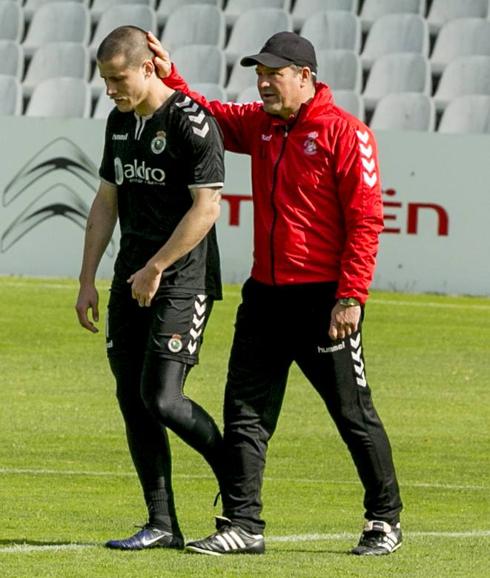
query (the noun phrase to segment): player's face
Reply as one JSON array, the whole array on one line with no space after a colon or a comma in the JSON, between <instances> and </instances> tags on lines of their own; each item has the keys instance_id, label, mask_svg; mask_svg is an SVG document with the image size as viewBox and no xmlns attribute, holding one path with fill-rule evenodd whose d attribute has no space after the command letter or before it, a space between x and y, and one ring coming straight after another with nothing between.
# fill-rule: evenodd
<instances>
[{"instance_id":1,"label":"player's face","mask_svg":"<svg viewBox=\"0 0 490 578\"><path fill-rule=\"evenodd\" d=\"M257 86L263 102L264 109L267 113L279 116L286 119L298 111L303 101L303 94L304 80L301 70L292 67L272 68L260 64L256 66L257 80Z\"/></svg>"},{"instance_id":2,"label":"player's face","mask_svg":"<svg viewBox=\"0 0 490 578\"><path fill-rule=\"evenodd\" d=\"M134 67L127 65L124 55L117 55L113 59L102 62L97 62L100 75L106 83L106 93L114 102L120 112L128 112L135 109L146 97L147 85L146 80L147 76L144 64L138 67Z\"/></svg>"}]
</instances>

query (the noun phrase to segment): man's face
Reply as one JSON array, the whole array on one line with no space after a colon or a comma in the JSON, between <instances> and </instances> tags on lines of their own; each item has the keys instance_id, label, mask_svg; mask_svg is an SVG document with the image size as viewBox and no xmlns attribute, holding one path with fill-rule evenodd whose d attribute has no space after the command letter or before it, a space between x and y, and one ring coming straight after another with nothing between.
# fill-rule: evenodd
<instances>
[{"instance_id":1,"label":"man's face","mask_svg":"<svg viewBox=\"0 0 490 578\"><path fill-rule=\"evenodd\" d=\"M294 67L272 68L259 64L256 68L257 78L257 85L259 92L264 104L264 109L267 113L279 116L286 119L297 112L302 104L304 81L300 70Z\"/></svg>"},{"instance_id":2,"label":"man's face","mask_svg":"<svg viewBox=\"0 0 490 578\"><path fill-rule=\"evenodd\" d=\"M110 60L97 63L100 75L106 83L106 94L113 100L119 111L124 112L128 112L135 109L146 97L147 84L144 64L140 66L131 66L127 64L125 56L121 54L116 56Z\"/></svg>"}]
</instances>

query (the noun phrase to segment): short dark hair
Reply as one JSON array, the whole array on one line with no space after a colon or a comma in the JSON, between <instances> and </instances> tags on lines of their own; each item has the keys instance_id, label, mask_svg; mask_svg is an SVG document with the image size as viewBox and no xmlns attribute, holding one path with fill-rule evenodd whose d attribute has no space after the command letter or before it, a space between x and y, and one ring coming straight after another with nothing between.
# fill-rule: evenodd
<instances>
[{"instance_id":1,"label":"short dark hair","mask_svg":"<svg viewBox=\"0 0 490 578\"><path fill-rule=\"evenodd\" d=\"M136 26L130 25L125 25L115 29L106 36L99 46L96 55L97 61L102 62L110 60L116 56L123 55L126 59L127 66L139 66L145 60L152 59L154 55L148 46L146 31Z\"/></svg>"}]
</instances>

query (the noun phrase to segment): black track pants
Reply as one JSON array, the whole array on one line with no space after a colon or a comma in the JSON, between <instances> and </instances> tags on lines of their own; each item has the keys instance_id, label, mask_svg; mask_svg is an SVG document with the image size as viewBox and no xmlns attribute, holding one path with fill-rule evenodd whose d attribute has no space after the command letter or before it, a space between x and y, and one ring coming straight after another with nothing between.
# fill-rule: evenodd
<instances>
[{"instance_id":1,"label":"black track pants","mask_svg":"<svg viewBox=\"0 0 490 578\"><path fill-rule=\"evenodd\" d=\"M402 507L389 442L381 421L374 408L365 372L360 330L346 339L333 342L327 337L331 311L336 301L334 284L317 284L281 287L269 287L248 279L243 289L243 300L238 310L225 395L224 421L225 425L224 439L226 467L222 514L253 533L262 533L265 525L260 517L262 481L268 442L275 430L283 399L290 366L294 360L322 398L352 456L365 490L364 506L366 518L395 522Z\"/></svg>"}]
</instances>

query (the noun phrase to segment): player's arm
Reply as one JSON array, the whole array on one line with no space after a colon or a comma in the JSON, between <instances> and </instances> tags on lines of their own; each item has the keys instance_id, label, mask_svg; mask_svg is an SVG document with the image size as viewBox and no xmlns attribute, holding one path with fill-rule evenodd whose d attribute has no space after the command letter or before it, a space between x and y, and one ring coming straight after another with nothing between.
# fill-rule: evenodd
<instances>
[{"instance_id":1,"label":"player's arm","mask_svg":"<svg viewBox=\"0 0 490 578\"><path fill-rule=\"evenodd\" d=\"M89 213L86 228L82 265L79 277L80 287L77 302L75 307L80 325L93 333L99 332L94 323L99 320L98 303L98 295L95 285L96 272L102 256L110 241L117 219L117 186L102 180ZM91 309L93 322L89 318L88 313Z\"/></svg>"},{"instance_id":2,"label":"player's arm","mask_svg":"<svg viewBox=\"0 0 490 578\"><path fill-rule=\"evenodd\" d=\"M190 188L194 203L181 220L168 240L143 268L134 273L128 280L131 285L133 299L137 300L140 306L150 306L151 301L158 289L163 272L172 264L195 248L207 234L220 216L220 194L221 188Z\"/></svg>"}]
</instances>

